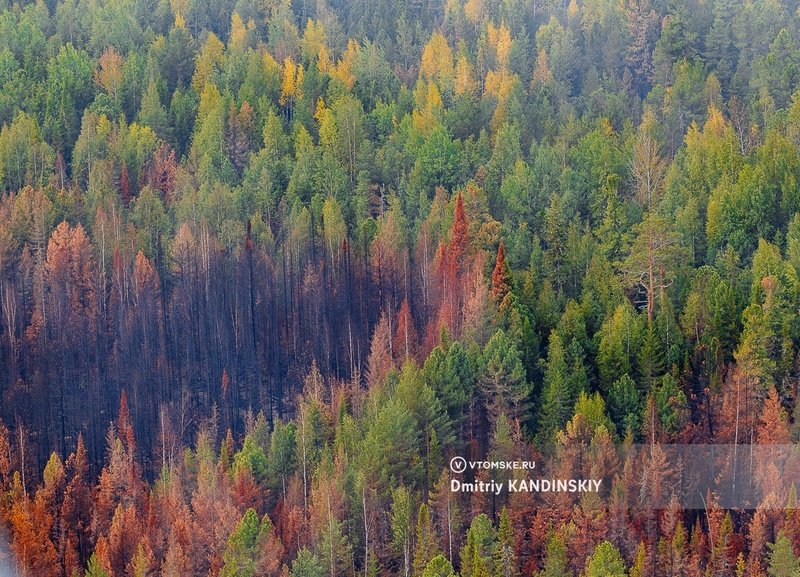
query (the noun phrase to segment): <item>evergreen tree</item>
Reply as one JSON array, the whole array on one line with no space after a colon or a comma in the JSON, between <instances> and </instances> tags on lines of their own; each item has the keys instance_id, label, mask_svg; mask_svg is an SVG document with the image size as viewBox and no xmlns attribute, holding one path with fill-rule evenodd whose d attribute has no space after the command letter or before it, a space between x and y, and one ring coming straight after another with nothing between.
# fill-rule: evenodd
<instances>
[{"instance_id":1,"label":"evergreen tree","mask_svg":"<svg viewBox=\"0 0 800 577\"><path fill-rule=\"evenodd\" d=\"M416 577L424 576L426 569L430 564L433 559L439 556L438 546L436 536L429 509L427 503L421 503L417 517L416 536L413 563L413 575Z\"/></svg>"},{"instance_id":2,"label":"evergreen tree","mask_svg":"<svg viewBox=\"0 0 800 577\"><path fill-rule=\"evenodd\" d=\"M463 577L477 577L481 575L486 576L492 575L494 564L494 557L498 549L497 533L490 520L484 513L474 518L467 533L467 541L461 551L461 573Z\"/></svg>"},{"instance_id":3,"label":"evergreen tree","mask_svg":"<svg viewBox=\"0 0 800 577\"><path fill-rule=\"evenodd\" d=\"M587 560L586 569L586 577L625 577L626 572L624 563L619 553L613 545L606 541L597 546L593 555Z\"/></svg>"},{"instance_id":4,"label":"evergreen tree","mask_svg":"<svg viewBox=\"0 0 800 577\"><path fill-rule=\"evenodd\" d=\"M498 530L498 544L494 558L495 571L494 575L497 577L513 577L518 574L517 567L517 561L515 552L516 546L513 528L512 527L508 510L505 506L501 512Z\"/></svg>"}]
</instances>

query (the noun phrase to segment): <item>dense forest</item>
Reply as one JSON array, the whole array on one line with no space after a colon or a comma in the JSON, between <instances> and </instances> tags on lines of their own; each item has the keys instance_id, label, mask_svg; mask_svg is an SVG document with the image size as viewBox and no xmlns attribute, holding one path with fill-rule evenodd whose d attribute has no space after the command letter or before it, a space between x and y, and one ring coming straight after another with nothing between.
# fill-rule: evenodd
<instances>
[{"instance_id":1,"label":"dense forest","mask_svg":"<svg viewBox=\"0 0 800 577\"><path fill-rule=\"evenodd\" d=\"M0 531L8 539L17 575L36 577L258 576L549 577L797 577L800 573L800 515L794 487L768 492L770 478L800 478L796 463L722 463L763 491L758 503L726 509L710 489L701 509L681 506L682 468L664 459L662 444L791 445L800 441L800 2L794 0L295 0L0 0ZM454 493L448 463L454 458L536 461L563 477L603 477L599 494ZM503 482L518 473L484 469L468 479Z\"/></svg>"}]
</instances>

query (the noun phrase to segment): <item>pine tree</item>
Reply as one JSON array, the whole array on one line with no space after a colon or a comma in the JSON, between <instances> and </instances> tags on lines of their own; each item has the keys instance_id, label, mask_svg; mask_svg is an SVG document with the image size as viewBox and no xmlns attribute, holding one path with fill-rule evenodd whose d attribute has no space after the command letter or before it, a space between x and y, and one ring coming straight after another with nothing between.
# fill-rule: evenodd
<instances>
[{"instance_id":1,"label":"pine tree","mask_svg":"<svg viewBox=\"0 0 800 577\"><path fill-rule=\"evenodd\" d=\"M307 548L303 547L298 553L296 557L292 562L291 571L291 577L323 577L325 574L325 570L319 558L311 553Z\"/></svg>"},{"instance_id":2,"label":"pine tree","mask_svg":"<svg viewBox=\"0 0 800 577\"><path fill-rule=\"evenodd\" d=\"M503 330L498 330L489 341L484 349L485 372L479 384L484 396L484 401L494 420L502 412L506 412L510 418L515 419L528 407L530 387L526 379L526 373L515 342L509 338Z\"/></svg>"},{"instance_id":3,"label":"pine tree","mask_svg":"<svg viewBox=\"0 0 800 577\"><path fill-rule=\"evenodd\" d=\"M68 480L64 495L61 513L62 522L66 530L68 543L76 549L77 564L82 567L88 560L91 537L91 518L92 501L89 474L89 466L82 435L79 435L76 451L67 459L66 466Z\"/></svg>"},{"instance_id":4,"label":"pine tree","mask_svg":"<svg viewBox=\"0 0 800 577\"><path fill-rule=\"evenodd\" d=\"M586 577L626 577L625 565L619 553L613 545L606 541L597 546L593 555L587 560L586 567Z\"/></svg>"},{"instance_id":5,"label":"pine tree","mask_svg":"<svg viewBox=\"0 0 800 577\"><path fill-rule=\"evenodd\" d=\"M461 552L461 573L463 577L487 577L492 574L494 558L498 545L496 531L488 517L484 514L480 514L473 520L467 533L467 541Z\"/></svg>"},{"instance_id":6,"label":"pine tree","mask_svg":"<svg viewBox=\"0 0 800 577\"><path fill-rule=\"evenodd\" d=\"M638 365L641 385L644 393L648 393L654 389L657 383L657 379L663 375L664 371L664 347L660 341L659 336L654 323L650 323L645 330L641 349L638 356Z\"/></svg>"},{"instance_id":7,"label":"pine tree","mask_svg":"<svg viewBox=\"0 0 800 577\"><path fill-rule=\"evenodd\" d=\"M780 533L775 543L769 545L770 552L768 556L768 565L767 572L770 577L797 577L800 573L800 563L794 553L791 543L784 533Z\"/></svg>"},{"instance_id":8,"label":"pine tree","mask_svg":"<svg viewBox=\"0 0 800 577\"><path fill-rule=\"evenodd\" d=\"M449 561L443 555L438 555L432 559L426 566L421 575L423 577L455 577L455 573L453 568Z\"/></svg>"},{"instance_id":9,"label":"pine tree","mask_svg":"<svg viewBox=\"0 0 800 577\"><path fill-rule=\"evenodd\" d=\"M617 427L617 433L624 438L628 432L638 435L642 424L641 420L642 408L642 397L634 381L626 373L611 386L608 396L608 406L610 415Z\"/></svg>"},{"instance_id":10,"label":"pine tree","mask_svg":"<svg viewBox=\"0 0 800 577\"><path fill-rule=\"evenodd\" d=\"M392 358L392 339L390 323L388 316L384 313L375 328L372 339L366 374L369 386L373 387L381 384L393 365Z\"/></svg>"},{"instance_id":11,"label":"pine tree","mask_svg":"<svg viewBox=\"0 0 800 577\"><path fill-rule=\"evenodd\" d=\"M549 538L547 544L545 562L543 571L539 575L539 577L566 577L571 574L568 563L567 551L562 538L559 533L553 532Z\"/></svg>"},{"instance_id":12,"label":"pine tree","mask_svg":"<svg viewBox=\"0 0 800 577\"><path fill-rule=\"evenodd\" d=\"M785 411L781 405L779 395L775 387L770 386L767 399L765 399L763 411L761 417L761 422L758 428L758 444L773 444L784 445L791 444L791 437L788 422L788 418Z\"/></svg>"},{"instance_id":13,"label":"pine tree","mask_svg":"<svg viewBox=\"0 0 800 577\"><path fill-rule=\"evenodd\" d=\"M106 571L98 560L96 555L94 553L89 561L86 573L86 577L111 577L111 575Z\"/></svg>"},{"instance_id":14,"label":"pine tree","mask_svg":"<svg viewBox=\"0 0 800 577\"><path fill-rule=\"evenodd\" d=\"M498 530L498 546L494 556L495 573L495 577L513 577L518 574L516 552L516 545L514 531L512 527L508 510L505 506L501 512Z\"/></svg>"}]
</instances>

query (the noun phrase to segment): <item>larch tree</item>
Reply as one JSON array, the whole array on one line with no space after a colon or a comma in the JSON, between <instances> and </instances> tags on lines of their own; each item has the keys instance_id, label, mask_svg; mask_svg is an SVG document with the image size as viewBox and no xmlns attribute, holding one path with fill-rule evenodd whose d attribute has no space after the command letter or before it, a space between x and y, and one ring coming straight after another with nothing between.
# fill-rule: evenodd
<instances>
[{"instance_id":1,"label":"larch tree","mask_svg":"<svg viewBox=\"0 0 800 577\"><path fill-rule=\"evenodd\" d=\"M498 545L494 556L495 574L498 577L514 577L518 574L517 565L515 536L508 509L504 506L500 515L498 530Z\"/></svg>"},{"instance_id":2,"label":"larch tree","mask_svg":"<svg viewBox=\"0 0 800 577\"><path fill-rule=\"evenodd\" d=\"M417 517L416 532L412 572L415 577L421 577L429 563L439 554L439 549L430 510L427 504L423 502L420 505Z\"/></svg>"},{"instance_id":3,"label":"larch tree","mask_svg":"<svg viewBox=\"0 0 800 577\"><path fill-rule=\"evenodd\" d=\"M397 320L392 349L394 354L398 361L403 362L413 358L418 345L416 332L410 306L407 297L403 302L397 315Z\"/></svg>"},{"instance_id":4,"label":"larch tree","mask_svg":"<svg viewBox=\"0 0 800 577\"><path fill-rule=\"evenodd\" d=\"M393 366L392 356L392 343L390 323L388 315L384 313L375 328L371 343L370 353L367 362L367 367L366 374L368 383L371 388L382 383L384 379Z\"/></svg>"},{"instance_id":5,"label":"larch tree","mask_svg":"<svg viewBox=\"0 0 800 577\"><path fill-rule=\"evenodd\" d=\"M658 204L663 191L662 187L667 164L660 156L659 144L653 134L657 127L654 113L649 108L645 112L634 143L632 155L629 164L631 175L634 181L637 200L645 207L648 212L652 213Z\"/></svg>"},{"instance_id":6,"label":"larch tree","mask_svg":"<svg viewBox=\"0 0 800 577\"><path fill-rule=\"evenodd\" d=\"M124 59L116 50L113 46L109 46L98 60L99 67L94 72L94 82L105 90L108 95L115 103L118 102L123 83L123 75Z\"/></svg>"},{"instance_id":7,"label":"larch tree","mask_svg":"<svg viewBox=\"0 0 800 577\"><path fill-rule=\"evenodd\" d=\"M404 577L412 576L413 550L413 498L408 488L401 486L393 492L392 497L391 526L392 546L400 561L401 573Z\"/></svg>"}]
</instances>

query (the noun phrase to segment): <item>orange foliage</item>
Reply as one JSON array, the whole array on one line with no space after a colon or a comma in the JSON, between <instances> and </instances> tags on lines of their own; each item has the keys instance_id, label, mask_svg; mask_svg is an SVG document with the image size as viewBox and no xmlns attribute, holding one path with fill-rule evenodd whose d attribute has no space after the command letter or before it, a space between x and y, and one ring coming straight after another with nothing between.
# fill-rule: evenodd
<instances>
[{"instance_id":1,"label":"orange foliage","mask_svg":"<svg viewBox=\"0 0 800 577\"><path fill-rule=\"evenodd\" d=\"M393 341L393 351L396 358L401 361L406 360L413 357L416 349L417 341L417 337L413 318L408 299L404 299L397 317L397 326Z\"/></svg>"}]
</instances>

